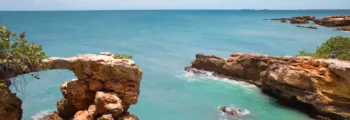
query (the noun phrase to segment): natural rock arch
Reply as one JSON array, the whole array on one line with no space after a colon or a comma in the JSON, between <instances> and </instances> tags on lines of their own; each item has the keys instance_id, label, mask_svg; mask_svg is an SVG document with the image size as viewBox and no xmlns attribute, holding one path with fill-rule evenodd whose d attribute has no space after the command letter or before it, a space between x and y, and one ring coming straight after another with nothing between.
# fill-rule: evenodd
<instances>
[{"instance_id":1,"label":"natural rock arch","mask_svg":"<svg viewBox=\"0 0 350 120\"><path fill-rule=\"evenodd\" d=\"M138 103L138 96L140 92L140 82L142 78L142 70L138 68L134 61L129 59L116 59L111 56L111 54L103 54L99 55L91 54L77 55L76 57L66 58L53 57L45 60L46 63L49 63L50 68L46 68L43 70L52 69L67 69L73 71L77 78L67 82L65 82L60 86L64 98L57 102L57 111L50 115L45 117L45 119L49 119L60 120L64 119L85 120L93 120L99 118L104 119L108 119L112 118L117 119L138 119L136 116L130 115L127 111L130 105ZM21 106L22 102L16 95L8 90L9 94L7 98L0 99L0 104L8 105L6 106L0 107L0 119L4 118L7 119L21 119L22 111Z\"/></svg>"}]
</instances>

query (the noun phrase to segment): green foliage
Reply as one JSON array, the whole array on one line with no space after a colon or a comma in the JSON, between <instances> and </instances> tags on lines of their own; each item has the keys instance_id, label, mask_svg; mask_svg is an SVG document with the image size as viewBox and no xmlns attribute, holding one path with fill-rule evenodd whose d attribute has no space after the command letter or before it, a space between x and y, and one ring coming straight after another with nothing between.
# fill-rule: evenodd
<instances>
[{"instance_id":1,"label":"green foliage","mask_svg":"<svg viewBox=\"0 0 350 120\"><path fill-rule=\"evenodd\" d=\"M120 54L116 53L116 55L115 53L113 57L116 59L132 59L132 56L124 54Z\"/></svg>"},{"instance_id":2,"label":"green foliage","mask_svg":"<svg viewBox=\"0 0 350 120\"><path fill-rule=\"evenodd\" d=\"M314 53L306 51L307 50L303 50L299 51L299 53L295 56L312 56L310 57L314 56Z\"/></svg>"},{"instance_id":3,"label":"green foliage","mask_svg":"<svg viewBox=\"0 0 350 120\"><path fill-rule=\"evenodd\" d=\"M348 37L344 37L338 36L336 37L332 37L321 45L322 46L317 47L317 49L315 53L305 51L305 50L298 52L300 53L296 55L298 56L311 56L317 58L329 58L332 56L338 59L346 60L350 60L350 38Z\"/></svg>"},{"instance_id":4,"label":"green foliage","mask_svg":"<svg viewBox=\"0 0 350 120\"><path fill-rule=\"evenodd\" d=\"M42 46L34 43L28 43L25 39L25 32L20 33L19 36L15 33L10 31L6 26L3 26L0 22L0 73L4 76L0 76L4 79L8 79L12 77L30 72L38 71L48 65L43 62L43 59L47 57L47 56L42 50ZM32 75L34 78L39 79L39 77L34 75Z\"/></svg>"}]
</instances>

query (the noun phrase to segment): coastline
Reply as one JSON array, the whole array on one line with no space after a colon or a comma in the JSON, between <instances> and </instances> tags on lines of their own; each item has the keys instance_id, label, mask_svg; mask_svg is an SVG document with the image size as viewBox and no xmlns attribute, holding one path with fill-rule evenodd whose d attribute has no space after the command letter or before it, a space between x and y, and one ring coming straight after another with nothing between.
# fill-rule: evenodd
<instances>
[{"instance_id":1,"label":"coastline","mask_svg":"<svg viewBox=\"0 0 350 120\"><path fill-rule=\"evenodd\" d=\"M315 59L304 57L278 57L259 54L232 54L230 58L225 59L215 56L207 56L200 54L196 54L196 60L192 62L192 66L185 68L185 71L202 74L205 71L215 72L214 76L226 78L233 80L242 81L255 85L260 88L263 93L277 99L279 104L300 110L309 115L309 116L318 120L339 119L350 119L349 109L345 106L349 106L350 100L347 95L350 91L340 89L344 88L340 86L334 86L331 84L350 84L346 82L344 83L341 81L350 81L349 77L346 73L350 71L350 61L343 61L319 59ZM329 93L329 90L334 90L334 92ZM341 73L338 72L343 70L346 70ZM325 82L330 85L322 84ZM312 80L317 79L317 82Z\"/></svg>"}]
</instances>

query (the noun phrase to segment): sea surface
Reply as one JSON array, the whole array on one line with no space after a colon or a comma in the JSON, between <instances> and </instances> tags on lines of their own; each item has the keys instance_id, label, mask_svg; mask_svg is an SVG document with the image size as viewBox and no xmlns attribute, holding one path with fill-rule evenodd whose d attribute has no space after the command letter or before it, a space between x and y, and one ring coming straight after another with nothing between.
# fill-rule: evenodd
<instances>
[{"instance_id":1,"label":"sea surface","mask_svg":"<svg viewBox=\"0 0 350 120\"><path fill-rule=\"evenodd\" d=\"M0 20L12 30L17 32L26 31L27 40L43 45L45 51L50 56L70 57L78 54L93 53L97 54L102 51L106 51L131 55L144 72L141 87L141 91L138 104L131 107L130 112L136 115L142 120L310 120L308 116L295 110L278 105L275 100L262 94L257 87L245 83L214 77L210 75L196 75L184 72L184 67L189 66L197 53L210 54L227 57L232 53L240 52L251 53L260 53L283 56L293 56L301 50L313 51L331 36L350 36L350 33L334 31L335 28L327 28L319 26L317 30L298 28L293 25L277 21L261 20L265 18L272 18L289 17L303 15L313 15L319 18L330 15L350 14L350 11L232 11L211 11L207 10L199 11L184 11L46 11L12 12L6 11L0 12ZM19 77L19 89L15 90L23 101L23 120L37 119L41 116L56 110L56 104L62 97L59 87L62 82L76 78L71 71L63 70L52 70L38 73L41 78L40 80L33 79L28 75ZM231 117L219 112L217 108L222 105L244 110L244 114L237 117Z\"/></svg>"}]
</instances>

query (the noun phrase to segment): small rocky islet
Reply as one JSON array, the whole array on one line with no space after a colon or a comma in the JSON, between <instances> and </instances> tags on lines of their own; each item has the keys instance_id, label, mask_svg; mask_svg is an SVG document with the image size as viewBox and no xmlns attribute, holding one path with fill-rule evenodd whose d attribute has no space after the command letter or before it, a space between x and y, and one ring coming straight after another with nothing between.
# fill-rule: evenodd
<instances>
[{"instance_id":1,"label":"small rocky islet","mask_svg":"<svg viewBox=\"0 0 350 120\"><path fill-rule=\"evenodd\" d=\"M236 54L232 54L231 57L225 59L214 55L209 55L197 54L196 57L191 66L185 68L185 71L201 74L207 72L205 71L213 72L215 76L227 78L232 80L243 81L257 86L266 94L277 99L277 103L301 110L317 120L346 120L350 119L350 61L345 61L333 59L316 59L309 57L284 57L270 56L263 54L244 54L238 53Z\"/></svg>"},{"instance_id":2,"label":"small rocky islet","mask_svg":"<svg viewBox=\"0 0 350 120\"><path fill-rule=\"evenodd\" d=\"M287 21L291 21L288 23L293 24L306 24L311 22L309 21L311 21L318 25L328 27L339 27L335 30L342 31L350 31L350 15L337 15L333 16L327 16L321 19L316 19L316 17L314 16L300 16L289 18L274 18L269 20L276 20L283 22L281 23L287 23ZM303 26L299 25L295 27L317 29L317 27L315 26ZM268 20L269 19L262 19L264 20Z\"/></svg>"}]
</instances>

